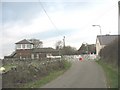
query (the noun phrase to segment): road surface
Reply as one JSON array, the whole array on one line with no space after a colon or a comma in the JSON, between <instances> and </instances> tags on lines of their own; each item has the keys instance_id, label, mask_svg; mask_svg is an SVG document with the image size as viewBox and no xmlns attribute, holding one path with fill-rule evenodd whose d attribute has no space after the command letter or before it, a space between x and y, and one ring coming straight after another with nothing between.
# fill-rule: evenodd
<instances>
[{"instance_id":1,"label":"road surface","mask_svg":"<svg viewBox=\"0 0 120 90\"><path fill-rule=\"evenodd\" d=\"M72 65L71 68L62 75L60 76L56 79L47 84L40 88L107 88L106 85L106 79L104 73L104 72L101 67L102 66L98 65L95 61L86 60L88 61L83 60L85 61L81 61L75 60L76 61L72 61Z\"/></svg>"}]
</instances>

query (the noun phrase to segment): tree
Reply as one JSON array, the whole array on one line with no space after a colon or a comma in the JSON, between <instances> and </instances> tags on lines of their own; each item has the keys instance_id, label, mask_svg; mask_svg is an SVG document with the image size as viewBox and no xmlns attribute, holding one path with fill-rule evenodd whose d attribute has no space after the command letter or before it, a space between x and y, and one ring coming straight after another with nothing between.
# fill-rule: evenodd
<instances>
[{"instance_id":1,"label":"tree","mask_svg":"<svg viewBox=\"0 0 120 90\"><path fill-rule=\"evenodd\" d=\"M85 44L82 44L78 51L80 55L81 54L85 54L86 52L86 48Z\"/></svg>"},{"instance_id":2,"label":"tree","mask_svg":"<svg viewBox=\"0 0 120 90\"><path fill-rule=\"evenodd\" d=\"M43 42L37 39L30 39L29 41L34 44L34 48L42 48L43 46Z\"/></svg>"},{"instance_id":3,"label":"tree","mask_svg":"<svg viewBox=\"0 0 120 90\"><path fill-rule=\"evenodd\" d=\"M73 55L77 54L77 52L76 48L69 46L65 46L61 51L62 54L65 55Z\"/></svg>"},{"instance_id":4,"label":"tree","mask_svg":"<svg viewBox=\"0 0 120 90\"><path fill-rule=\"evenodd\" d=\"M96 53L96 51L95 44L82 44L78 51L79 54L85 54L92 53Z\"/></svg>"},{"instance_id":5,"label":"tree","mask_svg":"<svg viewBox=\"0 0 120 90\"><path fill-rule=\"evenodd\" d=\"M63 48L63 42L61 41L57 41L55 45L56 49L58 50Z\"/></svg>"},{"instance_id":6,"label":"tree","mask_svg":"<svg viewBox=\"0 0 120 90\"><path fill-rule=\"evenodd\" d=\"M108 45L101 49L99 54L101 58L102 61L103 59L103 61L108 63L115 64L117 66L119 62L118 63L119 58L118 57L118 53L120 50L118 47L119 45L120 47L120 37L117 38L117 39L112 42Z\"/></svg>"}]
</instances>

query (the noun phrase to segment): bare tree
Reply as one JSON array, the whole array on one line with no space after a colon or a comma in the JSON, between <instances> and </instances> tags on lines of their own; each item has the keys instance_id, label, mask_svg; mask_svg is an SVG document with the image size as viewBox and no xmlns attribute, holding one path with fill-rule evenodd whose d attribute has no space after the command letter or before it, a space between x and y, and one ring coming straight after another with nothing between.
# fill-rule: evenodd
<instances>
[{"instance_id":1,"label":"bare tree","mask_svg":"<svg viewBox=\"0 0 120 90\"><path fill-rule=\"evenodd\" d=\"M57 41L55 45L56 49L62 49L63 47L63 42L59 40L60 41Z\"/></svg>"},{"instance_id":2,"label":"bare tree","mask_svg":"<svg viewBox=\"0 0 120 90\"><path fill-rule=\"evenodd\" d=\"M34 44L34 48L42 48L43 46L43 42L37 39L30 39L29 41Z\"/></svg>"}]
</instances>

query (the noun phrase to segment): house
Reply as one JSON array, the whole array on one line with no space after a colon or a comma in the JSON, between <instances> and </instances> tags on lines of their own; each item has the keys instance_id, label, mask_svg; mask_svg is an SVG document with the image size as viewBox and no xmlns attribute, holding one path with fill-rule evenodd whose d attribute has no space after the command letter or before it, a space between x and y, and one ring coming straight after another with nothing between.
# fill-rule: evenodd
<instances>
[{"instance_id":1,"label":"house","mask_svg":"<svg viewBox=\"0 0 120 90\"><path fill-rule=\"evenodd\" d=\"M32 42L31 38L30 40L28 40L24 39L20 41L14 44L16 44L16 49L11 55L3 57L6 58L12 58L27 59L40 59L48 56L49 55L57 55L55 56L59 55L59 51L52 48L46 48L40 47L36 47L36 44Z\"/></svg>"},{"instance_id":2,"label":"house","mask_svg":"<svg viewBox=\"0 0 120 90\"><path fill-rule=\"evenodd\" d=\"M96 39L96 54L99 55L100 50L111 43L116 39L118 38L118 35L112 35L106 34L108 35L98 35Z\"/></svg>"},{"instance_id":3,"label":"house","mask_svg":"<svg viewBox=\"0 0 120 90\"><path fill-rule=\"evenodd\" d=\"M95 55L96 52L96 48L95 50L96 47L95 46L97 45L93 44L86 44L82 43L81 47L78 49L78 53L81 54L93 54L94 53Z\"/></svg>"}]
</instances>

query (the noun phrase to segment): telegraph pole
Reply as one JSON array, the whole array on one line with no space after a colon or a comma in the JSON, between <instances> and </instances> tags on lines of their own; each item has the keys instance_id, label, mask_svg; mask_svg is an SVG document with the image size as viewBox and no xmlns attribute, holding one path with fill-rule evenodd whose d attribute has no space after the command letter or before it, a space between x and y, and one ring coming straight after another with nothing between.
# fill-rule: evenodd
<instances>
[{"instance_id":1,"label":"telegraph pole","mask_svg":"<svg viewBox=\"0 0 120 90\"><path fill-rule=\"evenodd\" d=\"M65 47L65 35L63 38L63 47Z\"/></svg>"}]
</instances>

